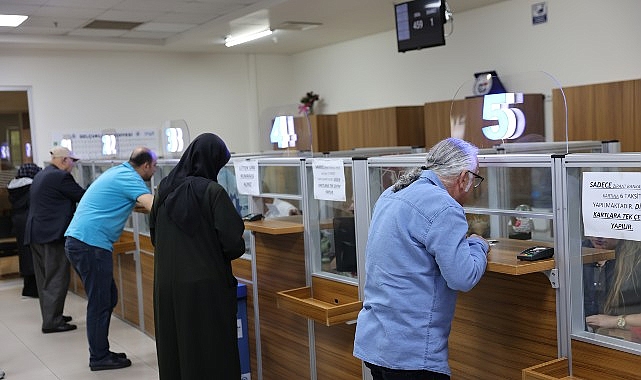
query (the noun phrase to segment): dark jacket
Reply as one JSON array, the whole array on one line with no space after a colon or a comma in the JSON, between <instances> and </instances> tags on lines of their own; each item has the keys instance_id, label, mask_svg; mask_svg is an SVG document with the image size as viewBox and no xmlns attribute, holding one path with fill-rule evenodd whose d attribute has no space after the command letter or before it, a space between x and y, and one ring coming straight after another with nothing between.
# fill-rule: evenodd
<instances>
[{"instance_id":1,"label":"dark jacket","mask_svg":"<svg viewBox=\"0 0 641 380\"><path fill-rule=\"evenodd\" d=\"M70 173L60 169L53 165L49 165L35 176L30 191L30 207L25 232L25 244L37 243L42 244L63 240L65 232L73 216L77 202L79 202L85 191L74 179Z\"/></svg>"}]
</instances>

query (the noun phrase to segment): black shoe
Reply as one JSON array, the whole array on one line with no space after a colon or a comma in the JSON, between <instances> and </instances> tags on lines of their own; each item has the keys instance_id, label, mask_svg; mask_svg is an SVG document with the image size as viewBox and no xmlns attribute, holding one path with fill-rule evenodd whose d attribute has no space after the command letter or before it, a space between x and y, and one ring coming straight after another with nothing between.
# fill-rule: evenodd
<instances>
[{"instance_id":1,"label":"black shoe","mask_svg":"<svg viewBox=\"0 0 641 380\"><path fill-rule=\"evenodd\" d=\"M63 323L63 324L54 328L42 329L42 332L46 334L50 333L54 333L63 332L74 330L78 327L77 326L72 324L67 323Z\"/></svg>"},{"instance_id":2,"label":"black shoe","mask_svg":"<svg viewBox=\"0 0 641 380\"><path fill-rule=\"evenodd\" d=\"M116 369L128 367L132 364L129 359L125 358L118 357L110 354L104 359L91 363L90 361L90 367L91 371L96 371Z\"/></svg>"},{"instance_id":3,"label":"black shoe","mask_svg":"<svg viewBox=\"0 0 641 380\"><path fill-rule=\"evenodd\" d=\"M62 318L65 323L67 323L71 321L72 321L72 317L70 316L63 315Z\"/></svg>"},{"instance_id":4,"label":"black shoe","mask_svg":"<svg viewBox=\"0 0 641 380\"><path fill-rule=\"evenodd\" d=\"M126 359L127 357L126 353L118 353L110 351L109 352L112 357L123 358L121 359Z\"/></svg>"}]
</instances>

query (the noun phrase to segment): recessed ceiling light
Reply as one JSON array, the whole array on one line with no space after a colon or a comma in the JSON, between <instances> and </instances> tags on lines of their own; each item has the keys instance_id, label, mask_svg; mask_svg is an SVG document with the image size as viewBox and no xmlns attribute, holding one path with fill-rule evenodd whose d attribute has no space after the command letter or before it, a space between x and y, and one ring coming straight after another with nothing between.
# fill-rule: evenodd
<instances>
[{"instance_id":1,"label":"recessed ceiling light","mask_svg":"<svg viewBox=\"0 0 641 380\"><path fill-rule=\"evenodd\" d=\"M0 26L11 27L16 27L23 23L28 17L29 16L21 15L8 15L0 14Z\"/></svg>"}]
</instances>

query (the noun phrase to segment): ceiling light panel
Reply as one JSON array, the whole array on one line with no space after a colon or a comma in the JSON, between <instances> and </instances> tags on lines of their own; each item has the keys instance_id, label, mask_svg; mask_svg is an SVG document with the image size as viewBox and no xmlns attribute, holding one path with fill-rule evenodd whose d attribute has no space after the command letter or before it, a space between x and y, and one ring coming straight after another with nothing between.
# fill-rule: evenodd
<instances>
[{"instance_id":1,"label":"ceiling light panel","mask_svg":"<svg viewBox=\"0 0 641 380\"><path fill-rule=\"evenodd\" d=\"M23 23L28 17L24 15L14 15L0 14L0 26L11 27L16 27Z\"/></svg>"}]
</instances>

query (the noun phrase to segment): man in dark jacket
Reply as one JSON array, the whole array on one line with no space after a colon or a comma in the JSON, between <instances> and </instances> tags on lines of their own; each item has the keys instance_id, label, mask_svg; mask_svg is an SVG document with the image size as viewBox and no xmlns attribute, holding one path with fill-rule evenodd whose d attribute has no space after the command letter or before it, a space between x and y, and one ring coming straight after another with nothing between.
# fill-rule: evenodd
<instances>
[{"instance_id":1,"label":"man in dark jacket","mask_svg":"<svg viewBox=\"0 0 641 380\"><path fill-rule=\"evenodd\" d=\"M66 256L64 246L64 233L73 216L77 202L79 202L85 191L74 179L70 173L78 159L70 150L64 147L57 146L50 151L52 163L36 175L32 183L30 193L30 208L25 231L25 243L31 246L34 262L34 269L39 295L40 307L43 321L42 326L42 333L52 333L73 330L78 326L68 323L72 317L63 316L63 310L70 279L69 262Z\"/></svg>"}]
</instances>

